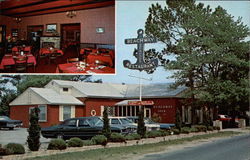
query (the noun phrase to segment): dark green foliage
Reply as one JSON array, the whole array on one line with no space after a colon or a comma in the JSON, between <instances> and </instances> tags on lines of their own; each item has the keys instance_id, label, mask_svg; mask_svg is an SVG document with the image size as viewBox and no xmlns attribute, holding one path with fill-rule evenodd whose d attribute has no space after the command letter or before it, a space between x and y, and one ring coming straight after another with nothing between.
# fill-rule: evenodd
<instances>
[{"instance_id":1,"label":"dark green foliage","mask_svg":"<svg viewBox=\"0 0 250 160\"><path fill-rule=\"evenodd\" d=\"M60 139L55 139L51 140L49 144L47 149L50 150L63 150L67 148L66 142L64 140Z\"/></svg>"},{"instance_id":2,"label":"dark green foliage","mask_svg":"<svg viewBox=\"0 0 250 160\"><path fill-rule=\"evenodd\" d=\"M104 135L97 135L93 137L92 137L91 141L92 141L96 144L100 145L104 145L105 146L108 142L107 136L106 138Z\"/></svg>"},{"instance_id":3,"label":"dark green foliage","mask_svg":"<svg viewBox=\"0 0 250 160\"><path fill-rule=\"evenodd\" d=\"M180 134L180 130L175 128L173 129L172 130L175 135L179 135Z\"/></svg>"},{"instance_id":4,"label":"dark green foliage","mask_svg":"<svg viewBox=\"0 0 250 160\"><path fill-rule=\"evenodd\" d=\"M184 95L191 98L198 97L198 102L214 107L218 106L221 111L235 110L246 111L249 107L250 88L249 79L249 49L250 41L245 38L250 35L250 30L248 26L243 24L241 18L235 19L232 15L228 14L226 10L219 6L213 10L208 6L191 0L176 1L166 1L167 7L163 7L158 4L152 5L149 9L149 14L146 23L146 34L155 38L167 45L161 53L162 56L173 53L177 59L165 65L167 70L172 69L177 70L172 77L176 79L175 86L179 86L184 85L190 88Z\"/></svg>"},{"instance_id":5,"label":"dark green foliage","mask_svg":"<svg viewBox=\"0 0 250 160\"><path fill-rule=\"evenodd\" d=\"M145 137L146 133L146 129L144 121L144 114L143 109L141 109L138 114L138 120L137 125L138 123L137 128L137 134L139 134L142 138Z\"/></svg>"},{"instance_id":6,"label":"dark green foliage","mask_svg":"<svg viewBox=\"0 0 250 160\"><path fill-rule=\"evenodd\" d=\"M213 131L214 130L212 126L208 126L207 129L209 131Z\"/></svg>"},{"instance_id":7,"label":"dark green foliage","mask_svg":"<svg viewBox=\"0 0 250 160\"><path fill-rule=\"evenodd\" d=\"M221 128L217 126L213 126L213 130L218 130L219 132L220 129Z\"/></svg>"},{"instance_id":8,"label":"dark green foliage","mask_svg":"<svg viewBox=\"0 0 250 160\"><path fill-rule=\"evenodd\" d=\"M196 128L192 127L191 129L190 127L190 132L198 132L200 131Z\"/></svg>"},{"instance_id":9,"label":"dark green foliage","mask_svg":"<svg viewBox=\"0 0 250 160\"><path fill-rule=\"evenodd\" d=\"M0 156L8 155L12 153L11 152L8 148L2 148L1 144L0 146Z\"/></svg>"},{"instance_id":10,"label":"dark green foliage","mask_svg":"<svg viewBox=\"0 0 250 160\"><path fill-rule=\"evenodd\" d=\"M194 125L193 127L197 129L198 129L199 132L206 132L207 131L207 127L203 125Z\"/></svg>"},{"instance_id":11,"label":"dark green foliage","mask_svg":"<svg viewBox=\"0 0 250 160\"><path fill-rule=\"evenodd\" d=\"M212 121L210 115L209 117L209 112L206 110L204 110L203 113L203 122L204 124L207 128L212 125Z\"/></svg>"},{"instance_id":12,"label":"dark green foliage","mask_svg":"<svg viewBox=\"0 0 250 160\"><path fill-rule=\"evenodd\" d=\"M75 138L71 138L68 142L68 147L82 147L83 146L83 142L80 138L74 137Z\"/></svg>"},{"instance_id":13,"label":"dark green foliage","mask_svg":"<svg viewBox=\"0 0 250 160\"><path fill-rule=\"evenodd\" d=\"M140 140L141 138L141 136L139 134L135 133L131 134L129 134L125 136L125 139L128 140Z\"/></svg>"},{"instance_id":14,"label":"dark green foliage","mask_svg":"<svg viewBox=\"0 0 250 160\"><path fill-rule=\"evenodd\" d=\"M181 133L188 134L190 133L190 128L188 127L184 127L182 128L181 129Z\"/></svg>"},{"instance_id":15,"label":"dark green foliage","mask_svg":"<svg viewBox=\"0 0 250 160\"><path fill-rule=\"evenodd\" d=\"M112 133L110 137L109 141L114 142L125 142L126 141L124 135L123 135L119 133Z\"/></svg>"},{"instance_id":16,"label":"dark green foliage","mask_svg":"<svg viewBox=\"0 0 250 160\"><path fill-rule=\"evenodd\" d=\"M24 154L25 153L25 149L23 145L15 143L10 143L6 145L3 147L10 151L9 153L12 154Z\"/></svg>"},{"instance_id":17,"label":"dark green foliage","mask_svg":"<svg viewBox=\"0 0 250 160\"><path fill-rule=\"evenodd\" d=\"M162 130L153 130L155 131L150 131L146 133L146 137L149 138L162 137L168 135L168 133L166 131Z\"/></svg>"},{"instance_id":18,"label":"dark green foliage","mask_svg":"<svg viewBox=\"0 0 250 160\"><path fill-rule=\"evenodd\" d=\"M37 108L32 109L30 115L29 114L30 119L29 120L30 124L28 130L28 135L27 140L28 146L31 151L38 151L40 146L40 132L41 128L39 124L39 108L35 107Z\"/></svg>"},{"instance_id":19,"label":"dark green foliage","mask_svg":"<svg viewBox=\"0 0 250 160\"><path fill-rule=\"evenodd\" d=\"M83 140L82 143L83 141L83 146L87 146L94 145L97 144L91 140Z\"/></svg>"},{"instance_id":20,"label":"dark green foliage","mask_svg":"<svg viewBox=\"0 0 250 160\"><path fill-rule=\"evenodd\" d=\"M176 111L175 122L175 124L176 128L180 130L182 126L182 123L180 111L177 107Z\"/></svg>"},{"instance_id":21,"label":"dark green foliage","mask_svg":"<svg viewBox=\"0 0 250 160\"><path fill-rule=\"evenodd\" d=\"M107 107L104 107L103 116L103 130L102 131L103 135L109 139L111 134L110 126L109 121L107 109Z\"/></svg>"}]
</instances>

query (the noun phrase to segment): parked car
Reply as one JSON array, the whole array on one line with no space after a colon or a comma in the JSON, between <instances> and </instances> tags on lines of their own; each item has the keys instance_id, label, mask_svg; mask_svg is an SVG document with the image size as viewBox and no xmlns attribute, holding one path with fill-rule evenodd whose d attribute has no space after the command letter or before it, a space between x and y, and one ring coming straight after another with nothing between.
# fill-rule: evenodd
<instances>
[{"instance_id":1,"label":"parked car","mask_svg":"<svg viewBox=\"0 0 250 160\"><path fill-rule=\"evenodd\" d=\"M7 129L12 130L16 127L21 127L23 125L21 120L13 120L6 116L0 116L0 129L3 128L9 128Z\"/></svg>"},{"instance_id":2,"label":"parked car","mask_svg":"<svg viewBox=\"0 0 250 160\"><path fill-rule=\"evenodd\" d=\"M151 119L145 117L144 120L145 126L147 131L158 130L160 130L160 125L152 121L151 120ZM130 116L132 117L127 117L127 118L137 124L138 122L138 117L134 116Z\"/></svg>"},{"instance_id":3,"label":"parked car","mask_svg":"<svg viewBox=\"0 0 250 160\"><path fill-rule=\"evenodd\" d=\"M102 134L103 125L103 121L101 117L80 117L78 118L74 118L68 119L61 123L61 124L50 127L44 128L41 129L41 133L43 137L48 138L56 138L69 139L73 137L78 137L82 139L85 139L90 138L96 135ZM131 128L122 126L123 125L111 125L110 128L111 128L111 132L115 132L123 134L127 134L131 132Z\"/></svg>"},{"instance_id":4,"label":"parked car","mask_svg":"<svg viewBox=\"0 0 250 160\"><path fill-rule=\"evenodd\" d=\"M110 121L110 124L113 125L122 125L124 127L130 128L131 130L131 132L136 132L137 128L137 124L125 117L108 117Z\"/></svg>"},{"instance_id":5,"label":"parked car","mask_svg":"<svg viewBox=\"0 0 250 160\"><path fill-rule=\"evenodd\" d=\"M222 126L223 128L234 127L238 127L239 125L239 119L238 118L234 118L234 119L231 117L227 115L219 114L218 116L218 120L222 121Z\"/></svg>"}]
</instances>

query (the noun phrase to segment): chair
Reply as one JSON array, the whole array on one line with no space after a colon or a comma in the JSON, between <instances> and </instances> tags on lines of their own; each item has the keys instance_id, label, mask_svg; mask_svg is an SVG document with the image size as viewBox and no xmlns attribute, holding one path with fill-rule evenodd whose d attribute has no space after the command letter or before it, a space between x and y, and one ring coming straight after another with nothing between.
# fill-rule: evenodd
<instances>
[{"instance_id":1,"label":"chair","mask_svg":"<svg viewBox=\"0 0 250 160\"><path fill-rule=\"evenodd\" d=\"M53 54L49 54L49 63L50 65L53 60L56 64L57 54L58 53L51 53Z\"/></svg>"},{"instance_id":2,"label":"chair","mask_svg":"<svg viewBox=\"0 0 250 160\"><path fill-rule=\"evenodd\" d=\"M15 61L15 68L16 72L26 72L27 68L27 60L28 58L24 56L20 57L18 57L14 59Z\"/></svg>"},{"instance_id":3,"label":"chair","mask_svg":"<svg viewBox=\"0 0 250 160\"><path fill-rule=\"evenodd\" d=\"M69 58L68 60L67 58L67 63L70 63L79 62L79 58Z\"/></svg>"}]
</instances>

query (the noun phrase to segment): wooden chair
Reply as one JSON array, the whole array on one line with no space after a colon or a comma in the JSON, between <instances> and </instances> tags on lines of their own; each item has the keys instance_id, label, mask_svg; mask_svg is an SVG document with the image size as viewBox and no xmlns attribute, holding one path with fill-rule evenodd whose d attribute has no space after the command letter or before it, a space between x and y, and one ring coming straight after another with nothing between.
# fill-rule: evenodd
<instances>
[{"instance_id":1,"label":"wooden chair","mask_svg":"<svg viewBox=\"0 0 250 160\"><path fill-rule=\"evenodd\" d=\"M67 58L67 63L70 63L79 62L79 58L69 58L68 60Z\"/></svg>"},{"instance_id":2,"label":"wooden chair","mask_svg":"<svg viewBox=\"0 0 250 160\"><path fill-rule=\"evenodd\" d=\"M53 54L49 54L49 63L50 65L53 60L56 64L57 54L58 53L51 53Z\"/></svg>"},{"instance_id":3,"label":"wooden chair","mask_svg":"<svg viewBox=\"0 0 250 160\"><path fill-rule=\"evenodd\" d=\"M29 59L25 56L21 56L23 57L18 57L14 59L15 61L15 71L18 72L26 72L27 70L27 59Z\"/></svg>"}]
</instances>

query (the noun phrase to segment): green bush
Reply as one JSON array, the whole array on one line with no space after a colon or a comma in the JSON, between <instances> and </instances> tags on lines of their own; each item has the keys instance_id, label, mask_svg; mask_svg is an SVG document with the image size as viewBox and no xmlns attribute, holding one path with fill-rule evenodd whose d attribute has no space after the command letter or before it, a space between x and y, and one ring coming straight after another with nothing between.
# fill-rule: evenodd
<instances>
[{"instance_id":1,"label":"green bush","mask_svg":"<svg viewBox=\"0 0 250 160\"><path fill-rule=\"evenodd\" d=\"M207 127L204 125L196 125L192 127L199 129L197 130L200 132L206 132L207 131Z\"/></svg>"},{"instance_id":2,"label":"green bush","mask_svg":"<svg viewBox=\"0 0 250 160\"><path fill-rule=\"evenodd\" d=\"M74 137L75 138L71 138L68 142L68 147L82 147L83 146L83 142L80 138Z\"/></svg>"},{"instance_id":3,"label":"green bush","mask_svg":"<svg viewBox=\"0 0 250 160\"><path fill-rule=\"evenodd\" d=\"M190 133L190 128L188 127L182 127L181 129L181 133L188 134Z\"/></svg>"},{"instance_id":4,"label":"green bush","mask_svg":"<svg viewBox=\"0 0 250 160\"><path fill-rule=\"evenodd\" d=\"M214 131L215 130L218 130L219 132L220 128L219 126L213 126Z\"/></svg>"},{"instance_id":5,"label":"green bush","mask_svg":"<svg viewBox=\"0 0 250 160\"><path fill-rule=\"evenodd\" d=\"M164 132L159 130L154 130L156 131L151 131L147 132L146 136L148 137L146 138L152 138L164 136L166 134Z\"/></svg>"},{"instance_id":6,"label":"green bush","mask_svg":"<svg viewBox=\"0 0 250 160\"><path fill-rule=\"evenodd\" d=\"M175 135L179 135L180 134L180 130L178 129L172 129L172 130Z\"/></svg>"},{"instance_id":7,"label":"green bush","mask_svg":"<svg viewBox=\"0 0 250 160\"><path fill-rule=\"evenodd\" d=\"M93 139L91 139L95 144L106 145L108 141L107 139L108 138L103 135L97 135L91 138Z\"/></svg>"},{"instance_id":8,"label":"green bush","mask_svg":"<svg viewBox=\"0 0 250 160\"><path fill-rule=\"evenodd\" d=\"M83 141L83 146L87 146L94 145L97 144L91 140L83 140L82 143Z\"/></svg>"},{"instance_id":9,"label":"green bush","mask_svg":"<svg viewBox=\"0 0 250 160\"><path fill-rule=\"evenodd\" d=\"M0 156L8 155L12 153L11 152L8 148L2 148L0 145Z\"/></svg>"},{"instance_id":10,"label":"green bush","mask_svg":"<svg viewBox=\"0 0 250 160\"><path fill-rule=\"evenodd\" d=\"M15 143L10 143L4 146L4 148L10 151L8 152L11 154L24 154L25 153L25 149L23 145Z\"/></svg>"},{"instance_id":11,"label":"green bush","mask_svg":"<svg viewBox=\"0 0 250 160\"><path fill-rule=\"evenodd\" d=\"M196 128L192 127L191 129L190 127L190 132L198 132L200 131Z\"/></svg>"},{"instance_id":12,"label":"green bush","mask_svg":"<svg viewBox=\"0 0 250 160\"><path fill-rule=\"evenodd\" d=\"M112 142L125 142L126 141L124 135L122 135L119 133L112 133L109 140Z\"/></svg>"},{"instance_id":13,"label":"green bush","mask_svg":"<svg viewBox=\"0 0 250 160\"><path fill-rule=\"evenodd\" d=\"M131 133L133 134L126 135L125 138L127 140L140 140L141 138L141 136L140 135L136 133Z\"/></svg>"},{"instance_id":14,"label":"green bush","mask_svg":"<svg viewBox=\"0 0 250 160\"><path fill-rule=\"evenodd\" d=\"M206 129L209 131L213 131L213 127L211 126L210 126Z\"/></svg>"},{"instance_id":15,"label":"green bush","mask_svg":"<svg viewBox=\"0 0 250 160\"><path fill-rule=\"evenodd\" d=\"M67 148L66 142L64 140L60 139L53 139L55 140L51 140L48 146L48 150L63 150Z\"/></svg>"},{"instance_id":16,"label":"green bush","mask_svg":"<svg viewBox=\"0 0 250 160\"><path fill-rule=\"evenodd\" d=\"M164 136L163 137L171 134L169 133L171 132L164 130L160 130L158 131L160 134L160 136Z\"/></svg>"}]
</instances>

